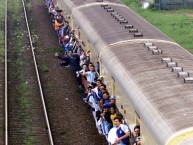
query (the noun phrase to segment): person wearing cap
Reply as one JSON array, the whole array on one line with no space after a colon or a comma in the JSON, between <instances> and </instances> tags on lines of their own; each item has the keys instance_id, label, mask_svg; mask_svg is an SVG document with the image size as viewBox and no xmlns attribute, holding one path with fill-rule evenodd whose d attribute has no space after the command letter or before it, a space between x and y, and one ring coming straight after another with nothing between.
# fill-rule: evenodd
<instances>
[{"instance_id":1,"label":"person wearing cap","mask_svg":"<svg viewBox=\"0 0 193 145\"><path fill-rule=\"evenodd\" d=\"M116 100L115 96L111 96L109 100L111 101L109 103L105 104L104 105L105 108L109 108L114 107L115 109L116 103L114 102L116 102L115 98Z\"/></svg>"}]
</instances>

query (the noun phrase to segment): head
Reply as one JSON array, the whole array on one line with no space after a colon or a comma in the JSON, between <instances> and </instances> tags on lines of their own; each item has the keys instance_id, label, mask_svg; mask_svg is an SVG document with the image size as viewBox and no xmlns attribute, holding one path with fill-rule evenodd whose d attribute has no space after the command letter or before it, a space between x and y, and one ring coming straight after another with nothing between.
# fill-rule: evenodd
<instances>
[{"instance_id":1,"label":"head","mask_svg":"<svg viewBox=\"0 0 193 145\"><path fill-rule=\"evenodd\" d=\"M119 127L122 122L121 118L117 117L114 118L114 123L116 127Z\"/></svg>"},{"instance_id":2,"label":"head","mask_svg":"<svg viewBox=\"0 0 193 145\"><path fill-rule=\"evenodd\" d=\"M119 112L116 116L120 118L121 118L122 121L123 119L123 115L120 113Z\"/></svg>"},{"instance_id":3,"label":"head","mask_svg":"<svg viewBox=\"0 0 193 145\"><path fill-rule=\"evenodd\" d=\"M116 101L115 98L111 97L110 100L111 104L115 104Z\"/></svg>"},{"instance_id":4,"label":"head","mask_svg":"<svg viewBox=\"0 0 193 145\"><path fill-rule=\"evenodd\" d=\"M99 79L98 80L97 78L96 83L99 88L99 85L103 82Z\"/></svg>"},{"instance_id":5,"label":"head","mask_svg":"<svg viewBox=\"0 0 193 145\"><path fill-rule=\"evenodd\" d=\"M105 91L103 94L103 99L105 100L109 99L109 95L108 91Z\"/></svg>"},{"instance_id":6,"label":"head","mask_svg":"<svg viewBox=\"0 0 193 145\"><path fill-rule=\"evenodd\" d=\"M116 112L116 111L114 107L110 107L110 112L111 114L115 114Z\"/></svg>"},{"instance_id":7,"label":"head","mask_svg":"<svg viewBox=\"0 0 193 145\"><path fill-rule=\"evenodd\" d=\"M70 56L74 55L73 54L72 50L69 50L68 55Z\"/></svg>"},{"instance_id":8,"label":"head","mask_svg":"<svg viewBox=\"0 0 193 145\"><path fill-rule=\"evenodd\" d=\"M134 135L136 136L140 136L140 126L138 125L137 124L134 128Z\"/></svg>"},{"instance_id":9,"label":"head","mask_svg":"<svg viewBox=\"0 0 193 145\"><path fill-rule=\"evenodd\" d=\"M95 67L93 66L91 66L90 69L91 72L95 72Z\"/></svg>"}]
</instances>

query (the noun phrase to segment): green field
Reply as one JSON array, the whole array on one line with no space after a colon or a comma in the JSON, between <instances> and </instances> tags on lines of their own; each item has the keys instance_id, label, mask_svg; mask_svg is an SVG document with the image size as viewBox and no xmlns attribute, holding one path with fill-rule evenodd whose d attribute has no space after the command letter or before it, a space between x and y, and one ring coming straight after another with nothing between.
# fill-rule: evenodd
<instances>
[{"instance_id":1,"label":"green field","mask_svg":"<svg viewBox=\"0 0 193 145\"><path fill-rule=\"evenodd\" d=\"M140 5L139 0L123 0L121 1L132 9L151 23L171 38L176 42L186 49L192 53L193 53L193 39L192 41L193 35L193 11L189 10L166 11L158 11L153 8L153 6L150 8L146 10L140 8Z\"/></svg>"}]
</instances>

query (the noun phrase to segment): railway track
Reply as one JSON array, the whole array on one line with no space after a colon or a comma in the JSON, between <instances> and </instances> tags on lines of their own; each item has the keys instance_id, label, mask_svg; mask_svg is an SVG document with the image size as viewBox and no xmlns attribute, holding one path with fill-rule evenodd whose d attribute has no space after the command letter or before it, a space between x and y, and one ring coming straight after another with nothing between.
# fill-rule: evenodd
<instances>
[{"instance_id":1,"label":"railway track","mask_svg":"<svg viewBox=\"0 0 193 145\"><path fill-rule=\"evenodd\" d=\"M13 2L10 0L6 0L5 3L5 138L4 145L24 144L49 145L47 144L53 145L53 141L50 127L43 94L39 75L36 60L34 51L27 17L25 7L24 1L17 0Z\"/></svg>"}]
</instances>

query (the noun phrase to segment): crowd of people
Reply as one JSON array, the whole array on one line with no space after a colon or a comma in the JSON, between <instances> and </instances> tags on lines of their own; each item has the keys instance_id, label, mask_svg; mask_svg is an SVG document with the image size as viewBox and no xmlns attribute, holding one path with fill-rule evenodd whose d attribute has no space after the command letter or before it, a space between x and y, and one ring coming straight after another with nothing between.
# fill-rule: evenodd
<instances>
[{"instance_id":1,"label":"crowd of people","mask_svg":"<svg viewBox=\"0 0 193 145\"><path fill-rule=\"evenodd\" d=\"M88 50L86 53L82 46L82 43L80 39L80 32L78 31L72 30L70 26L68 21L69 17L68 15L64 15L62 10L58 9L55 4L52 0L48 0L47 3L48 11L49 15L52 25L55 30L58 37L59 45L63 47L63 54L55 53L55 56L61 60L60 65L62 67L69 67L72 71L77 81L78 85L80 89L85 89L85 92L83 94L83 101L89 105L92 111L96 126L100 134L105 136L109 144L116 145L140 145L140 126L136 125L133 132L132 132L124 119L122 114L120 114L116 106L116 96L110 96L109 92L106 86L103 81L99 78L100 72L100 63L98 62L95 64L91 62L90 57L90 53Z\"/></svg>"}]
</instances>

